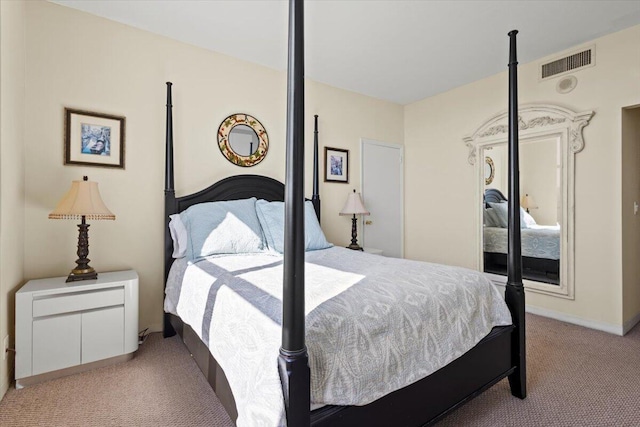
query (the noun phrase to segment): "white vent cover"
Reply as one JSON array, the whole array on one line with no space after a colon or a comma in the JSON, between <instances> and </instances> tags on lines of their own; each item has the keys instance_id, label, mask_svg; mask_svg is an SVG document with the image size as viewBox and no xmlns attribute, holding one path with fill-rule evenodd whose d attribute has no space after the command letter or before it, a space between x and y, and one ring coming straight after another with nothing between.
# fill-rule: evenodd
<instances>
[{"instance_id":1,"label":"white vent cover","mask_svg":"<svg viewBox=\"0 0 640 427\"><path fill-rule=\"evenodd\" d=\"M595 45L585 48L583 48L561 57L552 60L541 65L540 68L539 80L543 80L573 72L579 69L590 67L595 65Z\"/></svg>"}]
</instances>

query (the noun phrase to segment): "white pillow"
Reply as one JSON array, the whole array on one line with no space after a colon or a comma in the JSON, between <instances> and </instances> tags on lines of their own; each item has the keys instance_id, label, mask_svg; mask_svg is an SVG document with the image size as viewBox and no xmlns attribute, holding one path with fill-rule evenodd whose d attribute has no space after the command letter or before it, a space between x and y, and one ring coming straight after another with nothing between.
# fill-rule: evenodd
<instances>
[{"instance_id":1,"label":"white pillow","mask_svg":"<svg viewBox=\"0 0 640 427\"><path fill-rule=\"evenodd\" d=\"M521 227L524 228L529 228L534 225L538 225L537 224L534 218L522 208L521 209L521 219L522 223Z\"/></svg>"},{"instance_id":2,"label":"white pillow","mask_svg":"<svg viewBox=\"0 0 640 427\"><path fill-rule=\"evenodd\" d=\"M173 249L172 258L183 258L186 254L188 237L186 228L183 223L180 217L180 214L174 214L169 216L170 220L169 227L170 232L173 242Z\"/></svg>"}]
</instances>

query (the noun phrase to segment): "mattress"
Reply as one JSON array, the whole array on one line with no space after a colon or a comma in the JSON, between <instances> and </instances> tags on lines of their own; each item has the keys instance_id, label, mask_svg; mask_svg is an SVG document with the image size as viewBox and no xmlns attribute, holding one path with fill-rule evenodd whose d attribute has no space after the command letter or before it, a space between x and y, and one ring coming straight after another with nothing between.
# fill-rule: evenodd
<instances>
[{"instance_id":1,"label":"mattress","mask_svg":"<svg viewBox=\"0 0 640 427\"><path fill-rule=\"evenodd\" d=\"M469 269L384 257L336 247L306 253L306 337L311 373L311 400L313 405L364 405L427 376L459 357L474 346L496 326L511 325L511 316L502 296L484 274ZM282 256L266 253L210 257L193 263L178 259L171 268L166 288L165 311L176 314L195 331L225 372L236 402L238 426L285 426L283 397L276 364L281 340Z\"/></svg>"},{"instance_id":2,"label":"mattress","mask_svg":"<svg viewBox=\"0 0 640 427\"><path fill-rule=\"evenodd\" d=\"M521 240L522 256L555 260L560 260L560 226L546 226L534 225L529 228L525 228L521 229ZM506 254L508 247L507 228L489 227L484 226L484 252L497 253L501 253Z\"/></svg>"}]
</instances>

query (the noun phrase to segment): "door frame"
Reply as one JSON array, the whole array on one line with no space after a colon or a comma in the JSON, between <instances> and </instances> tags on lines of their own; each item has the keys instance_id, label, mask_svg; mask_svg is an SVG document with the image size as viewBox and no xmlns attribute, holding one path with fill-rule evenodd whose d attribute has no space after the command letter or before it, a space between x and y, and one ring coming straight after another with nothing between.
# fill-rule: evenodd
<instances>
[{"instance_id":1,"label":"door frame","mask_svg":"<svg viewBox=\"0 0 640 427\"><path fill-rule=\"evenodd\" d=\"M405 258L405 237L404 218L405 210L404 187L404 145L395 143L385 142L369 138L361 137L360 140L360 184L362 196L366 198L364 191L364 151L365 145L376 145L400 150L400 162L401 166L400 183L400 230L401 258ZM366 244L365 220L364 216L361 220L362 240L364 248Z\"/></svg>"}]
</instances>

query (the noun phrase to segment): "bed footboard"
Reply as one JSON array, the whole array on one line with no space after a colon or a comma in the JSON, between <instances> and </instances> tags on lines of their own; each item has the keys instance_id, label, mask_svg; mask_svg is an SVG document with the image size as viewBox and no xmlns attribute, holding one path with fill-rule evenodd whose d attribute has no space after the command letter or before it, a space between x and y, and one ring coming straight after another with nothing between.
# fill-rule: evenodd
<instances>
[{"instance_id":1,"label":"bed footboard","mask_svg":"<svg viewBox=\"0 0 640 427\"><path fill-rule=\"evenodd\" d=\"M311 424L315 427L335 427L365 425L370 427L399 426L420 426L431 425L455 409L514 372L515 368L510 357L513 334L515 330L513 326L495 327L489 334L472 349L459 358L427 377L411 385L396 391L364 406L327 406L311 412Z\"/></svg>"}]
</instances>

